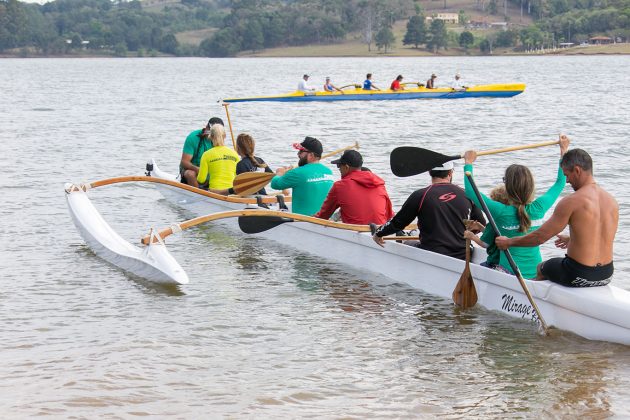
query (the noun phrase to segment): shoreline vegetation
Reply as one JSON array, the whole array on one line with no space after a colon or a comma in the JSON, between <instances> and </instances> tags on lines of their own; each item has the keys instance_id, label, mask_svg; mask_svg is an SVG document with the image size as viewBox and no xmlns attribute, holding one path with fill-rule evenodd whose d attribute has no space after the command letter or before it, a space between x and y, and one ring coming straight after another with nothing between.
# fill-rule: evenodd
<instances>
[{"instance_id":1,"label":"shoreline vegetation","mask_svg":"<svg viewBox=\"0 0 630 420\"><path fill-rule=\"evenodd\" d=\"M53 0L41 5L14 0L0 0L0 57L344 57L358 57L556 55L630 54L630 0L606 0L596 4L578 0L336 0Z\"/></svg>"},{"instance_id":2,"label":"shoreline vegetation","mask_svg":"<svg viewBox=\"0 0 630 420\"><path fill-rule=\"evenodd\" d=\"M251 58L281 58L304 57L427 57L508 56L571 56L582 55L586 56L601 55L630 55L630 43L620 43L604 45L592 45L528 51L515 51L509 48L497 48L490 54L472 50L467 51L462 48L452 48L434 53L425 50L406 47L402 47L385 53L377 51L366 51L365 45L358 42L348 42L326 45L310 45L295 47L274 48L254 53L241 53L236 57ZM106 51L98 52L86 50L63 54L41 54L34 51L15 50L0 52L0 59L5 58L121 58L121 56ZM138 54L130 52L122 58L161 57L183 57L156 52L149 54Z\"/></svg>"}]
</instances>

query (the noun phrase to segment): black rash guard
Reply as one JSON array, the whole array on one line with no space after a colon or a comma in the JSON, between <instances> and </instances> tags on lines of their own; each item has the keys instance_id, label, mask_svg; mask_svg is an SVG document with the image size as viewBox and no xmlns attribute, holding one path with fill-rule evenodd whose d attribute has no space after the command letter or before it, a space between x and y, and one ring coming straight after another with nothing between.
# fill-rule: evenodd
<instances>
[{"instance_id":1,"label":"black rash guard","mask_svg":"<svg viewBox=\"0 0 630 420\"><path fill-rule=\"evenodd\" d=\"M395 216L376 231L376 235L380 237L392 234L403 229L417 217L421 241L420 248L461 259L465 259L464 219L476 220L485 225L485 219L480 209L473 204L471 200L466 197L463 189L451 183L436 183L412 193Z\"/></svg>"}]
</instances>

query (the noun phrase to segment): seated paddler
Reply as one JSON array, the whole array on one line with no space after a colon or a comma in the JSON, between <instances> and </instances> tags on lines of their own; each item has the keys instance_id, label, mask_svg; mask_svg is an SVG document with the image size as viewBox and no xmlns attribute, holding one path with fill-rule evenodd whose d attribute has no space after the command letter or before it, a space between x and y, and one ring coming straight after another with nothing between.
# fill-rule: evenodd
<instances>
[{"instance_id":1,"label":"seated paddler","mask_svg":"<svg viewBox=\"0 0 630 420\"><path fill-rule=\"evenodd\" d=\"M293 144L294 148L298 150L298 167L281 167L276 170L276 175L271 182L271 188L278 190L292 189L292 212L311 216L318 212L334 182L334 178L331 170L320 162L323 151L323 147L320 141L313 137L306 137L302 142Z\"/></svg>"},{"instance_id":2,"label":"seated paddler","mask_svg":"<svg viewBox=\"0 0 630 420\"><path fill-rule=\"evenodd\" d=\"M466 249L466 241L463 236L466 229L464 220L476 220L485 226L485 219L481 211L466 195L464 190L453 183L453 162L449 162L430 170L431 184L412 193L395 216L383 225L378 228L373 236L374 241L379 245L384 246L383 236L390 235L402 230L417 217L417 221L420 233L420 248L461 259L465 259Z\"/></svg>"},{"instance_id":3,"label":"seated paddler","mask_svg":"<svg viewBox=\"0 0 630 420\"><path fill-rule=\"evenodd\" d=\"M201 187L212 190L217 189L228 189L232 187L234 179L236 175L236 168L237 164L240 159L236 151L225 146L225 141L226 135L224 127L219 124L214 124L210 130L210 137L213 147L204 153L200 161L200 169L197 177L197 181Z\"/></svg>"},{"instance_id":4,"label":"seated paddler","mask_svg":"<svg viewBox=\"0 0 630 420\"><path fill-rule=\"evenodd\" d=\"M383 224L393 216L392 204L388 195L384 180L368 170L362 170L363 158L359 152L354 150L346 150L339 159L333 160L331 163L337 166L341 175L341 179L335 182L329 192L320 210L313 216L324 219L329 219L336 210L340 208L341 221L345 223L366 225L372 223Z\"/></svg>"}]
</instances>

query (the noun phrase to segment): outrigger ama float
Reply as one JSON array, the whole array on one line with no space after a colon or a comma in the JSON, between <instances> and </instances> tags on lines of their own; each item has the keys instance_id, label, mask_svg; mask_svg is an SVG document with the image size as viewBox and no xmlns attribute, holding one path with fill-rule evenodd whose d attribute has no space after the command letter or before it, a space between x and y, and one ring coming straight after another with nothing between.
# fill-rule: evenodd
<instances>
[{"instance_id":1,"label":"outrigger ama float","mask_svg":"<svg viewBox=\"0 0 630 420\"><path fill-rule=\"evenodd\" d=\"M412 87L407 86L405 90L395 91L388 89L380 90L364 90L358 85L350 85L353 89L344 90L343 93L336 91L332 92L320 91L309 93L298 91L281 95L222 99L224 103L247 102L303 102L326 101L389 100L432 99L453 99L486 97L497 98L506 98L515 96L525 91L525 83L513 83L511 84L496 84L472 86L465 89L458 90L446 87L442 88L428 89L422 86Z\"/></svg>"},{"instance_id":2,"label":"outrigger ama float","mask_svg":"<svg viewBox=\"0 0 630 420\"><path fill-rule=\"evenodd\" d=\"M146 177L128 177L153 183L166 199L200 217L149 235L142 240L148 245L143 249L130 244L112 230L94 207L87 196L87 189L106 184L66 185L65 191L70 212L79 231L89 246L101 257L125 270L159 283L184 284L188 282L188 278L180 266L167 251L163 239L169 235L207 221L214 221L239 229L238 219L243 227L247 219L258 220L269 218L270 224L257 229L245 228L256 235L288 245L294 244L299 250L332 260L357 269L374 272L434 295L449 299L464 269L464 261L391 241L383 248L374 243L368 226L343 224L261 207L262 201L268 205L277 201L274 197L266 197L257 203L253 199L213 196L177 182L176 177L163 171L153 162L148 169ZM568 288L546 281L525 281L533 298L547 324L592 340L601 340L630 345L630 292L611 285L594 288ZM515 318L537 321L536 313L515 276L489 269L473 263L470 267L481 306Z\"/></svg>"}]
</instances>

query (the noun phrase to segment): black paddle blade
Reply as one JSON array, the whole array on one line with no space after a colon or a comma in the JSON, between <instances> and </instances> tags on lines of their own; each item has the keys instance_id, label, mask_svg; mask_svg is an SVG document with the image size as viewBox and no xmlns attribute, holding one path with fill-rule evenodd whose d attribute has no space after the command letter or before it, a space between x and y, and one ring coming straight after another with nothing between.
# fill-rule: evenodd
<instances>
[{"instance_id":1,"label":"black paddle blade","mask_svg":"<svg viewBox=\"0 0 630 420\"><path fill-rule=\"evenodd\" d=\"M390 155L390 165L393 174L399 177L406 177L420 174L449 161L460 159L460 155L447 156L433 151L421 148L408 146L394 148Z\"/></svg>"},{"instance_id":2,"label":"black paddle blade","mask_svg":"<svg viewBox=\"0 0 630 420\"><path fill-rule=\"evenodd\" d=\"M293 221L292 219L284 218L276 216L240 216L238 219L238 223L241 230L245 233L249 234L253 234L263 232L271 229L284 223Z\"/></svg>"}]
</instances>

